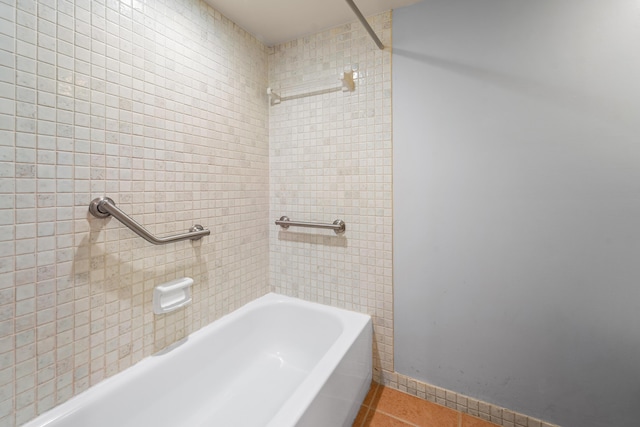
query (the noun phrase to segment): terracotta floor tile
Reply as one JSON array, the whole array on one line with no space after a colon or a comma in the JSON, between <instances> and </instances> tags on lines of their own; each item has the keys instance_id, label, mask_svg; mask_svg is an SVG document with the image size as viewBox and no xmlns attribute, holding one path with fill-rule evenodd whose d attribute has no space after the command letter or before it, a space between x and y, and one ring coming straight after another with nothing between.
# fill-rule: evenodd
<instances>
[{"instance_id":1,"label":"terracotta floor tile","mask_svg":"<svg viewBox=\"0 0 640 427\"><path fill-rule=\"evenodd\" d=\"M461 426L464 427L498 427L498 425L489 422L466 414L462 414L462 422Z\"/></svg>"},{"instance_id":2,"label":"terracotta floor tile","mask_svg":"<svg viewBox=\"0 0 640 427\"><path fill-rule=\"evenodd\" d=\"M376 410L419 426L428 427L458 427L459 413L453 410L418 398L387 387L380 386L371 404L371 408L375 408Z\"/></svg>"},{"instance_id":3,"label":"terracotta floor tile","mask_svg":"<svg viewBox=\"0 0 640 427\"><path fill-rule=\"evenodd\" d=\"M412 427L412 425L404 422L382 413L377 411L370 410L366 420L362 427Z\"/></svg>"},{"instance_id":4,"label":"terracotta floor tile","mask_svg":"<svg viewBox=\"0 0 640 427\"><path fill-rule=\"evenodd\" d=\"M449 408L426 401L423 402L427 409L425 422L421 423L425 427L458 427L460 413Z\"/></svg>"},{"instance_id":5,"label":"terracotta floor tile","mask_svg":"<svg viewBox=\"0 0 640 427\"><path fill-rule=\"evenodd\" d=\"M362 404L369 407L379 387L378 383L372 382L368 393L365 398Z\"/></svg>"},{"instance_id":6,"label":"terracotta floor tile","mask_svg":"<svg viewBox=\"0 0 640 427\"><path fill-rule=\"evenodd\" d=\"M369 408L363 405L360 409L352 425L352 427L362 427L363 424L369 411Z\"/></svg>"},{"instance_id":7,"label":"terracotta floor tile","mask_svg":"<svg viewBox=\"0 0 640 427\"><path fill-rule=\"evenodd\" d=\"M415 426L426 427L500 427L495 424L467 414L463 414L449 408L429 402L411 395L372 382L371 386L356 418L352 427L411 427Z\"/></svg>"}]
</instances>

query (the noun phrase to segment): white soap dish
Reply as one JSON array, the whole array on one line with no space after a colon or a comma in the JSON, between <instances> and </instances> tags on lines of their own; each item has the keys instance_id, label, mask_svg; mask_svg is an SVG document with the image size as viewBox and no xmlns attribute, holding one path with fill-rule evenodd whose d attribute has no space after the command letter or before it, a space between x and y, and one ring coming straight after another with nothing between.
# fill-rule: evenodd
<instances>
[{"instance_id":1,"label":"white soap dish","mask_svg":"<svg viewBox=\"0 0 640 427\"><path fill-rule=\"evenodd\" d=\"M187 305L191 302L191 287L194 282L192 278L185 277L162 284L155 287L153 297L153 310L155 314L163 314L171 312Z\"/></svg>"}]
</instances>

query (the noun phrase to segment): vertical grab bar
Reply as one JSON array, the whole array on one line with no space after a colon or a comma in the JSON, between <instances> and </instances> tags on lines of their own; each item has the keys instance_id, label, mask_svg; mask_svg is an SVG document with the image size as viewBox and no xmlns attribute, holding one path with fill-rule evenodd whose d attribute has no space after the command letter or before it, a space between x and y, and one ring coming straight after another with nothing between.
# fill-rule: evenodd
<instances>
[{"instance_id":1,"label":"vertical grab bar","mask_svg":"<svg viewBox=\"0 0 640 427\"><path fill-rule=\"evenodd\" d=\"M93 216L99 218L104 218L112 216L141 237L151 243L157 245L169 243L188 239L193 240L198 240L205 236L210 235L210 230L204 229L201 225L197 224L190 228L188 233L184 233L172 236L164 237L156 237L140 224L117 207L114 201L107 197L102 197L94 199L90 204L89 211Z\"/></svg>"}]
</instances>

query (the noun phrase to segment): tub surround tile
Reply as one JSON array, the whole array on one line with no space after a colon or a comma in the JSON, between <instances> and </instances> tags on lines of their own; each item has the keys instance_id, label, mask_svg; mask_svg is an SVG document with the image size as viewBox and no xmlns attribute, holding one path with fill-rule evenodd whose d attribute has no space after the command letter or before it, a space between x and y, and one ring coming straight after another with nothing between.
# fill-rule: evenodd
<instances>
[{"instance_id":1,"label":"tub surround tile","mask_svg":"<svg viewBox=\"0 0 640 427\"><path fill-rule=\"evenodd\" d=\"M268 48L200 0L175 0L139 2L59 0L55 1L0 1L0 64L7 73L0 72L0 358L2 365L0 401L0 426L17 426L269 291L269 191L267 78ZM105 195L114 199L119 207L155 234L162 236L184 232L196 222L212 230L211 235L197 242L187 241L158 246L148 244L114 219L99 219L88 216L87 209L92 198ZM154 316L150 307L153 286L184 276L194 278L192 305L163 317ZM15 288L10 298L4 291Z\"/></svg>"},{"instance_id":2,"label":"tub surround tile","mask_svg":"<svg viewBox=\"0 0 640 427\"><path fill-rule=\"evenodd\" d=\"M270 216L270 284L277 293L371 314L374 328L374 379L380 381L382 370L393 370L392 222L391 51L377 49L360 23L353 22L272 47L269 56L269 86L282 96L301 94L339 86L339 74L346 71L354 71L355 91L306 96L283 101L269 108ZM331 222L340 217L346 224L346 232L339 237L329 230L297 229L282 230L272 223L282 215L301 221ZM366 18L386 46L391 46L391 11Z\"/></svg>"}]
</instances>

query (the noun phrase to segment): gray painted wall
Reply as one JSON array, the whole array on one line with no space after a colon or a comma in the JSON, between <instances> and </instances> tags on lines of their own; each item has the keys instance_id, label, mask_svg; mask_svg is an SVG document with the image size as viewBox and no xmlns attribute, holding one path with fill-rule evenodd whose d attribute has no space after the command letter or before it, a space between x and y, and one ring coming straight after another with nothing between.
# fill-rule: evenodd
<instances>
[{"instance_id":1,"label":"gray painted wall","mask_svg":"<svg viewBox=\"0 0 640 427\"><path fill-rule=\"evenodd\" d=\"M640 405L640 3L636 0L429 0L393 12L395 370L400 373L564 426L636 427Z\"/></svg>"}]
</instances>

